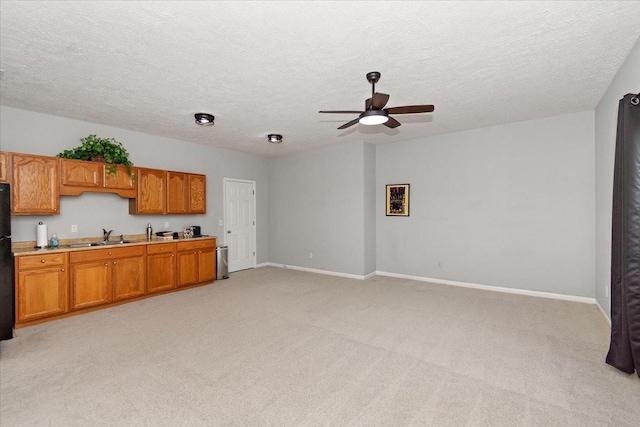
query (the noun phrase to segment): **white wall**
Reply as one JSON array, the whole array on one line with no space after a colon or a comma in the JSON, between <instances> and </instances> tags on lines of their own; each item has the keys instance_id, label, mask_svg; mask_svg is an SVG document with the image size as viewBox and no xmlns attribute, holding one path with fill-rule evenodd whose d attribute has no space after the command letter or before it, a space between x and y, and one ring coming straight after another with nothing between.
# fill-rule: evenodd
<instances>
[{"instance_id":1,"label":"white wall","mask_svg":"<svg viewBox=\"0 0 640 427\"><path fill-rule=\"evenodd\" d=\"M596 236L596 283L595 288L597 301L610 318L610 298L608 292L610 287L611 248L612 204L614 157L617 127L618 102L626 93L640 93L640 39L629 54L626 60L617 73L605 94L600 101L595 111L595 144Z\"/></svg>"},{"instance_id":2,"label":"white wall","mask_svg":"<svg viewBox=\"0 0 640 427\"><path fill-rule=\"evenodd\" d=\"M56 232L60 238L91 237L102 235L101 228L114 229L114 234L144 234L147 222L151 222L155 231L163 230L165 221L169 221L169 230L177 231L188 225L201 225L204 234L218 235L219 244L223 244L224 233L218 222L223 216L223 178L247 179L256 181L257 237L257 263L269 261L268 246L268 161L259 156L224 150L148 134L6 107L0 107L0 150L54 156L65 149L70 149L80 145L80 138L93 134L103 137L112 137L123 143L134 164L147 167L207 174L207 215L128 215L128 200L112 194L96 194L86 193L77 197L61 196L61 214L54 216L12 216L12 232L14 241L24 241L35 240L35 225L40 221L46 222L50 234ZM71 224L78 224L78 233L70 233Z\"/></svg>"},{"instance_id":3,"label":"white wall","mask_svg":"<svg viewBox=\"0 0 640 427\"><path fill-rule=\"evenodd\" d=\"M468 131L411 141L377 146L377 267L379 271L478 284L579 296L594 297L594 112L584 112ZM385 217L385 184L410 183L410 217Z\"/></svg>"},{"instance_id":4,"label":"white wall","mask_svg":"<svg viewBox=\"0 0 640 427\"><path fill-rule=\"evenodd\" d=\"M364 174L364 219L363 223L364 227L364 239L363 243L364 255L364 269L363 274L365 275L376 272L376 217L375 213L376 205L376 149L374 145L368 143L364 143L364 156L363 160Z\"/></svg>"},{"instance_id":5,"label":"white wall","mask_svg":"<svg viewBox=\"0 0 640 427\"><path fill-rule=\"evenodd\" d=\"M288 265L358 275L365 275L365 227L363 223L365 215L365 196L364 143L358 142L271 158L269 167L270 199L269 209L270 231L269 250L271 262ZM311 251L313 258L308 258Z\"/></svg>"}]
</instances>

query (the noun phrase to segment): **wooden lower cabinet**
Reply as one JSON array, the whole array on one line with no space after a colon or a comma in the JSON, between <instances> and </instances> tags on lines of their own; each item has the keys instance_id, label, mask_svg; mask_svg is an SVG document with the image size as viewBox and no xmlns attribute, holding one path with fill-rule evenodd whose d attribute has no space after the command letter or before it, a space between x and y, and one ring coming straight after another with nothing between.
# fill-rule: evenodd
<instances>
[{"instance_id":1,"label":"wooden lower cabinet","mask_svg":"<svg viewBox=\"0 0 640 427\"><path fill-rule=\"evenodd\" d=\"M138 296L145 295L145 246L134 246L72 252L70 256L71 284L71 309L80 309Z\"/></svg>"},{"instance_id":2,"label":"wooden lower cabinet","mask_svg":"<svg viewBox=\"0 0 640 427\"><path fill-rule=\"evenodd\" d=\"M68 252L60 252L15 256L16 286L16 324L38 323L48 317L56 318L78 310L90 309L150 294L170 291L176 288L213 282L216 277L215 239L190 239L186 241L77 250Z\"/></svg>"},{"instance_id":3,"label":"wooden lower cabinet","mask_svg":"<svg viewBox=\"0 0 640 427\"><path fill-rule=\"evenodd\" d=\"M68 287L67 254L63 253L58 254L36 255L20 257L16 259L16 316L16 323L48 317L68 312Z\"/></svg>"},{"instance_id":4,"label":"wooden lower cabinet","mask_svg":"<svg viewBox=\"0 0 640 427\"><path fill-rule=\"evenodd\" d=\"M200 282L207 282L215 280L216 276L216 260L215 245L203 248L199 254L199 270L198 268Z\"/></svg>"},{"instance_id":5,"label":"wooden lower cabinet","mask_svg":"<svg viewBox=\"0 0 640 427\"><path fill-rule=\"evenodd\" d=\"M128 258L122 258L112 261L113 293L113 297L115 301L141 296L145 294L145 282L146 269L144 256L136 256Z\"/></svg>"},{"instance_id":6,"label":"wooden lower cabinet","mask_svg":"<svg viewBox=\"0 0 640 427\"><path fill-rule=\"evenodd\" d=\"M71 282L72 292L71 309L80 309L107 303L111 301L111 286L109 262L105 261L98 261L74 263L71 264Z\"/></svg>"},{"instance_id":7,"label":"wooden lower cabinet","mask_svg":"<svg viewBox=\"0 0 640 427\"><path fill-rule=\"evenodd\" d=\"M165 291L176 288L176 243L163 243L161 244L148 245L147 250L147 293L153 293Z\"/></svg>"},{"instance_id":8,"label":"wooden lower cabinet","mask_svg":"<svg viewBox=\"0 0 640 427\"><path fill-rule=\"evenodd\" d=\"M215 240L196 240L177 243L177 267L178 273L177 285L178 287L213 281L216 275Z\"/></svg>"}]
</instances>

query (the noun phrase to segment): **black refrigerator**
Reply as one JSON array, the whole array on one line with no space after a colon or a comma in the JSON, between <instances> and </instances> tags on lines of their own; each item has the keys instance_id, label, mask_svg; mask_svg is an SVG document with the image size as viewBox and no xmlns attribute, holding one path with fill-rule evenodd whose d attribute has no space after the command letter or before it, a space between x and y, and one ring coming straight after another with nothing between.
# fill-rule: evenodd
<instances>
[{"instance_id":1,"label":"black refrigerator","mask_svg":"<svg viewBox=\"0 0 640 427\"><path fill-rule=\"evenodd\" d=\"M14 316L14 276L13 257L11 247L11 221L10 198L10 189L9 184L0 183L0 340L7 340L13 338Z\"/></svg>"}]
</instances>

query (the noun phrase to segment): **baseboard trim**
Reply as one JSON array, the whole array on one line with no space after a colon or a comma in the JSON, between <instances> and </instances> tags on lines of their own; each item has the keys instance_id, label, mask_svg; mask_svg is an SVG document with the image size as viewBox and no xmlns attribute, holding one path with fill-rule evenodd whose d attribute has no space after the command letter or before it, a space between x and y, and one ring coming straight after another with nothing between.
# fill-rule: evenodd
<instances>
[{"instance_id":1,"label":"baseboard trim","mask_svg":"<svg viewBox=\"0 0 640 427\"><path fill-rule=\"evenodd\" d=\"M266 265L281 268L301 271L314 273L335 276L353 279L364 280L377 274L373 272L365 276L345 273L336 272L327 270L315 269L304 267L295 266L275 263L268 262Z\"/></svg>"},{"instance_id":2,"label":"baseboard trim","mask_svg":"<svg viewBox=\"0 0 640 427\"><path fill-rule=\"evenodd\" d=\"M375 271L366 275L358 275L304 267L295 266L269 262L256 265L256 268L269 266L274 267L314 273L341 277L361 280L365 280L375 276L383 276L404 279L469 288L498 292L530 296L584 303L595 305L611 327L611 321L594 298L568 295L537 291L526 290L494 286L432 278L380 271Z\"/></svg>"},{"instance_id":3,"label":"baseboard trim","mask_svg":"<svg viewBox=\"0 0 640 427\"><path fill-rule=\"evenodd\" d=\"M477 284L467 282L463 282L409 275L385 272L381 271L376 271L376 275L399 278L448 285L499 292L523 295L546 298L563 300L577 302L592 304L596 303L595 298L583 297L544 292L501 287Z\"/></svg>"},{"instance_id":4,"label":"baseboard trim","mask_svg":"<svg viewBox=\"0 0 640 427\"><path fill-rule=\"evenodd\" d=\"M612 324L611 320L604 310L603 309L597 300L596 299L595 305L598 310L608 324L611 329Z\"/></svg>"}]
</instances>

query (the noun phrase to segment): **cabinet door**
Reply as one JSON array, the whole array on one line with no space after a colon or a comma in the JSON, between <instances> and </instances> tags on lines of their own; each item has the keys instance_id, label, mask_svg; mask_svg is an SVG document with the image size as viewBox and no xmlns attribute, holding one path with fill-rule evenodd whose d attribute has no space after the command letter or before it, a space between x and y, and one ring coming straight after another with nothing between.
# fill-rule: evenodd
<instances>
[{"instance_id":1,"label":"cabinet door","mask_svg":"<svg viewBox=\"0 0 640 427\"><path fill-rule=\"evenodd\" d=\"M199 251L199 282L209 282L215 280L216 276L216 265L215 248L205 248Z\"/></svg>"},{"instance_id":2,"label":"cabinet door","mask_svg":"<svg viewBox=\"0 0 640 427\"><path fill-rule=\"evenodd\" d=\"M34 214L59 214L58 158L17 154L12 154L13 185L12 190L12 212L19 215Z\"/></svg>"},{"instance_id":3,"label":"cabinet door","mask_svg":"<svg viewBox=\"0 0 640 427\"><path fill-rule=\"evenodd\" d=\"M30 270L18 271L17 276L17 323L60 314L68 311L68 295L67 291L68 287L67 274L64 267L56 266Z\"/></svg>"},{"instance_id":4,"label":"cabinet door","mask_svg":"<svg viewBox=\"0 0 640 427\"><path fill-rule=\"evenodd\" d=\"M141 168L137 168L137 198L130 201L130 214L162 214L166 213L166 171L160 170Z\"/></svg>"},{"instance_id":5,"label":"cabinet door","mask_svg":"<svg viewBox=\"0 0 640 427\"><path fill-rule=\"evenodd\" d=\"M72 264L70 268L71 272L71 287L72 291L71 306L72 309L79 309L89 307L106 303L111 301L111 271L108 260L91 262Z\"/></svg>"},{"instance_id":6,"label":"cabinet door","mask_svg":"<svg viewBox=\"0 0 640 427\"><path fill-rule=\"evenodd\" d=\"M167 197L167 213L184 214L188 212L188 182L187 175L183 173L169 171L167 174L167 186L168 190Z\"/></svg>"},{"instance_id":7,"label":"cabinet door","mask_svg":"<svg viewBox=\"0 0 640 427\"><path fill-rule=\"evenodd\" d=\"M0 182L8 182L8 154L5 152L0 152Z\"/></svg>"},{"instance_id":8,"label":"cabinet door","mask_svg":"<svg viewBox=\"0 0 640 427\"><path fill-rule=\"evenodd\" d=\"M99 163L64 159L60 159L61 173L61 183L64 185L71 186L92 187L101 186L102 171L103 165Z\"/></svg>"},{"instance_id":9,"label":"cabinet door","mask_svg":"<svg viewBox=\"0 0 640 427\"><path fill-rule=\"evenodd\" d=\"M189 212L193 214L202 214L206 213L206 175L199 175L191 174L189 177Z\"/></svg>"},{"instance_id":10,"label":"cabinet door","mask_svg":"<svg viewBox=\"0 0 640 427\"><path fill-rule=\"evenodd\" d=\"M114 174L106 170L106 166L104 164L101 172L104 177L104 187L112 189L134 189L134 181L131 177L129 171L126 166L117 166L116 173Z\"/></svg>"},{"instance_id":11,"label":"cabinet door","mask_svg":"<svg viewBox=\"0 0 640 427\"><path fill-rule=\"evenodd\" d=\"M174 252L172 251L165 253L160 253L147 255L147 289L148 293L154 293L169 290L175 288L176 284L176 260Z\"/></svg>"},{"instance_id":12,"label":"cabinet door","mask_svg":"<svg viewBox=\"0 0 640 427\"><path fill-rule=\"evenodd\" d=\"M112 276L113 280L112 285L114 293L114 300L120 300L134 297L144 295L145 291L145 261L144 257L137 257L116 259L112 261Z\"/></svg>"},{"instance_id":13,"label":"cabinet door","mask_svg":"<svg viewBox=\"0 0 640 427\"><path fill-rule=\"evenodd\" d=\"M197 250L190 250L190 251L177 252L177 277L178 275L177 283L178 287L196 284L199 282L198 263L199 255Z\"/></svg>"}]
</instances>

